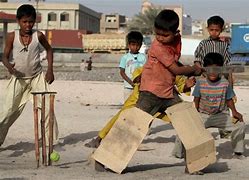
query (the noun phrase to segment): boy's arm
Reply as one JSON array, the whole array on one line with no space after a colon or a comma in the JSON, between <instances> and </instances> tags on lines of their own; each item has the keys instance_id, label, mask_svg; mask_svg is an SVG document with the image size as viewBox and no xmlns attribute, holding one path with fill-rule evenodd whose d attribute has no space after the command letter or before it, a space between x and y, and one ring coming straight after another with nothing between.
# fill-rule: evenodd
<instances>
[{"instance_id":1,"label":"boy's arm","mask_svg":"<svg viewBox=\"0 0 249 180\"><path fill-rule=\"evenodd\" d=\"M230 63L231 59L231 54L229 50L229 45L227 42L227 46L226 49L224 53L224 62L225 64L223 65L228 65Z\"/></svg>"},{"instance_id":2,"label":"boy's arm","mask_svg":"<svg viewBox=\"0 0 249 180\"><path fill-rule=\"evenodd\" d=\"M202 62L204 57L203 55L204 53L202 47L201 43L202 44L201 42L197 47L194 53L195 58L194 63L196 65L200 67L202 66Z\"/></svg>"},{"instance_id":3,"label":"boy's arm","mask_svg":"<svg viewBox=\"0 0 249 180\"><path fill-rule=\"evenodd\" d=\"M189 96L191 91L191 87L193 87L194 86L196 81L195 77L193 77L187 78L186 76L180 75L182 76L176 76L175 83L177 87L178 92L181 93L188 93Z\"/></svg>"},{"instance_id":4,"label":"boy's arm","mask_svg":"<svg viewBox=\"0 0 249 180\"><path fill-rule=\"evenodd\" d=\"M184 86L183 92L190 92L191 91L191 87L193 87L195 85L196 81L195 77L192 76L192 77L186 79Z\"/></svg>"},{"instance_id":5,"label":"boy's arm","mask_svg":"<svg viewBox=\"0 0 249 180\"><path fill-rule=\"evenodd\" d=\"M197 81L192 94L194 97L193 101L195 106L197 110L198 112L199 110L199 105L201 96L200 89L200 81Z\"/></svg>"},{"instance_id":6,"label":"boy's arm","mask_svg":"<svg viewBox=\"0 0 249 180\"><path fill-rule=\"evenodd\" d=\"M122 78L126 81L133 87L134 87L134 82L126 75L125 70L125 69L120 67L120 74Z\"/></svg>"},{"instance_id":7,"label":"boy's arm","mask_svg":"<svg viewBox=\"0 0 249 180\"><path fill-rule=\"evenodd\" d=\"M194 101L193 99L195 107L197 110L198 112L199 108L200 97L194 97Z\"/></svg>"},{"instance_id":8,"label":"boy's arm","mask_svg":"<svg viewBox=\"0 0 249 180\"><path fill-rule=\"evenodd\" d=\"M47 53L47 59L48 63L47 72L45 77L46 81L50 84L54 81L53 66L53 52L52 48L49 44L44 34L38 31L38 37L39 41L43 46L45 49Z\"/></svg>"},{"instance_id":9,"label":"boy's arm","mask_svg":"<svg viewBox=\"0 0 249 180\"><path fill-rule=\"evenodd\" d=\"M197 75L195 76L201 75L204 70L200 67L196 65L191 66L187 65L183 66L179 66L176 62L174 62L167 68L175 75L187 75L185 76L192 75Z\"/></svg>"},{"instance_id":10,"label":"boy's arm","mask_svg":"<svg viewBox=\"0 0 249 180\"><path fill-rule=\"evenodd\" d=\"M14 66L16 65L14 64L9 63L9 60L10 54L13 48L14 34L14 32L10 33L9 32L6 39L5 46L3 56L2 62L4 65L8 70L10 74L14 74L16 70L15 70Z\"/></svg>"},{"instance_id":11,"label":"boy's arm","mask_svg":"<svg viewBox=\"0 0 249 180\"><path fill-rule=\"evenodd\" d=\"M233 99L229 99L227 100L226 101L227 105L230 109L232 113L232 116L242 122L243 122L243 118L242 114L241 114L236 110Z\"/></svg>"}]
</instances>

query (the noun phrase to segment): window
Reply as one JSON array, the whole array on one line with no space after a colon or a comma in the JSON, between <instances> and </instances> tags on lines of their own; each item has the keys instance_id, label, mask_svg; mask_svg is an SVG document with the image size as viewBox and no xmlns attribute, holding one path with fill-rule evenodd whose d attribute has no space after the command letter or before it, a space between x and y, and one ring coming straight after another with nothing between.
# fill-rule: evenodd
<instances>
[{"instance_id":1,"label":"window","mask_svg":"<svg viewBox=\"0 0 249 180\"><path fill-rule=\"evenodd\" d=\"M67 13L62 13L60 16L60 20L63 21L69 21L69 14Z\"/></svg>"},{"instance_id":2,"label":"window","mask_svg":"<svg viewBox=\"0 0 249 180\"><path fill-rule=\"evenodd\" d=\"M52 12L48 14L48 21L56 21L57 17L56 19L56 14Z\"/></svg>"}]
</instances>

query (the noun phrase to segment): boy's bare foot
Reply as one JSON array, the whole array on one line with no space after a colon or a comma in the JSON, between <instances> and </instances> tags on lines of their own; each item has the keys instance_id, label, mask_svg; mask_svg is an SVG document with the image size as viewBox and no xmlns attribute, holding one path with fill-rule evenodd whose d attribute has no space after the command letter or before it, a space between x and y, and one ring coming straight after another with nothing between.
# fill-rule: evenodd
<instances>
[{"instance_id":1,"label":"boy's bare foot","mask_svg":"<svg viewBox=\"0 0 249 180\"><path fill-rule=\"evenodd\" d=\"M92 140L85 144L86 147L93 148L98 148L102 139L98 136L97 138L93 138Z\"/></svg>"}]
</instances>

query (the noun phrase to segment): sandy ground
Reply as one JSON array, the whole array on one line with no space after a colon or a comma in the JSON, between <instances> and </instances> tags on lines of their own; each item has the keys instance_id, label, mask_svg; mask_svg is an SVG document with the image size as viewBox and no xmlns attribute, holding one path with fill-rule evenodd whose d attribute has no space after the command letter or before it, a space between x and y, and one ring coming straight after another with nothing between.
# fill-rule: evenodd
<instances>
[{"instance_id":1,"label":"sandy ground","mask_svg":"<svg viewBox=\"0 0 249 180\"><path fill-rule=\"evenodd\" d=\"M84 144L97 135L97 133L104 125L118 110L122 102L123 88L121 83L103 82L69 81L56 81L52 86L53 90L57 91L55 109L60 131L60 144L54 148L60 153L61 159L50 167L44 167L36 168L34 145L33 116L32 107L31 103L28 103L23 113L11 128L5 142L0 149L0 180L6 180L13 179L17 180L36 179L51 179L55 180L60 179L130 179L221 179L248 179L249 175L249 157L244 160L232 159L232 151L230 141L226 139L220 139L216 129L210 129L216 138L217 154L218 161L205 169L205 175L201 176L188 175L184 173L184 161L171 156L171 152L173 148L175 136L175 132L171 125L163 123L159 120L155 121L152 126L151 134L145 138L144 143L147 147L153 147L155 150L147 151L137 151L123 174L119 175L111 172L96 172L92 166L88 165L88 157L94 149L85 147ZM249 90L249 86L235 86L235 90L238 98L237 109L244 115L244 119L247 125L249 121L248 108L249 110L249 98L248 94ZM3 92L7 82L6 80L0 80L0 104L3 105ZM246 147L245 155L249 156L249 136L247 131L245 143ZM187 100L191 100L191 97L183 97Z\"/></svg>"}]
</instances>

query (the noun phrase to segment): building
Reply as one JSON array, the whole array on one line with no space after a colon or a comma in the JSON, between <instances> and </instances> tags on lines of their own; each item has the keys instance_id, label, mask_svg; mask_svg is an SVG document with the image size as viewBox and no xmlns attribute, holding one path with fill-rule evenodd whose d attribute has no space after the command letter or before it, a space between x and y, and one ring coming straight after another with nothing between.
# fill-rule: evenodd
<instances>
[{"instance_id":1,"label":"building","mask_svg":"<svg viewBox=\"0 0 249 180\"><path fill-rule=\"evenodd\" d=\"M122 15L116 13L114 14L109 14L107 15L103 14L101 15L100 26L100 33L121 33L125 32L126 26L126 17Z\"/></svg>"},{"instance_id":2,"label":"building","mask_svg":"<svg viewBox=\"0 0 249 180\"><path fill-rule=\"evenodd\" d=\"M143 0L142 6L141 8L141 12L143 13L150 8L163 9L170 9L174 11L178 14L179 18L179 28L180 32L183 32L183 10L182 6L178 5L157 5L153 4L147 0Z\"/></svg>"},{"instance_id":3,"label":"building","mask_svg":"<svg viewBox=\"0 0 249 180\"><path fill-rule=\"evenodd\" d=\"M74 3L52 3L41 2L37 3L33 3L33 6L36 7L38 16L41 16L41 22L37 24L38 29L43 30L55 29L66 30L85 30L89 32L96 33L100 32L100 20L101 14L84 6L80 4ZM11 3L0 3L0 11L7 12L7 13L16 14L17 8L23 3ZM12 31L18 28L17 23L13 23L8 25L8 31ZM2 29L1 25L0 29Z\"/></svg>"},{"instance_id":4,"label":"building","mask_svg":"<svg viewBox=\"0 0 249 180\"><path fill-rule=\"evenodd\" d=\"M205 28L206 30L206 25L204 21L198 20L194 20L192 23L192 35L197 36L203 36L204 34Z\"/></svg>"},{"instance_id":5,"label":"building","mask_svg":"<svg viewBox=\"0 0 249 180\"><path fill-rule=\"evenodd\" d=\"M7 31L8 23L14 23L16 22L16 18L15 14L11 14L5 13L0 11L0 23L2 26L2 33L0 30L0 54L3 50L1 49L3 49L5 44L3 42L7 41L6 40Z\"/></svg>"},{"instance_id":6,"label":"building","mask_svg":"<svg viewBox=\"0 0 249 180\"><path fill-rule=\"evenodd\" d=\"M183 17L183 26L182 35L191 35L192 33L192 19L190 15L188 15L184 14Z\"/></svg>"}]
</instances>

